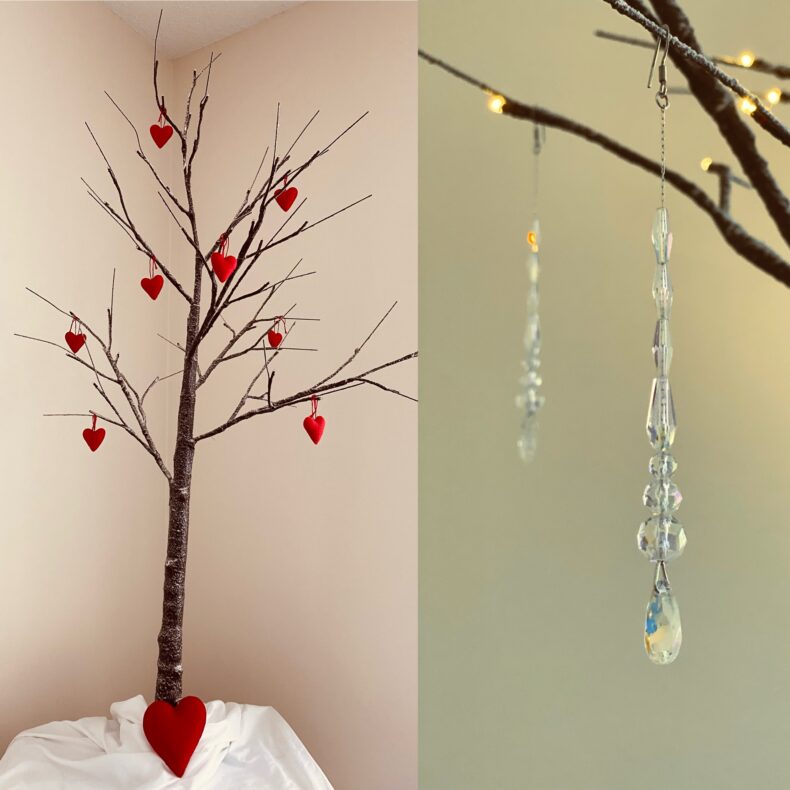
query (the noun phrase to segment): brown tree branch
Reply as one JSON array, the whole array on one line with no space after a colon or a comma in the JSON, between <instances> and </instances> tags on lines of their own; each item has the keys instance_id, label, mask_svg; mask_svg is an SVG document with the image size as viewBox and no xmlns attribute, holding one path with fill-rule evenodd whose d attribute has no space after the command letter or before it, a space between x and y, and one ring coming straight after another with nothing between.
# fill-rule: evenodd
<instances>
[{"instance_id":1,"label":"brown tree branch","mask_svg":"<svg viewBox=\"0 0 790 790\"><path fill-rule=\"evenodd\" d=\"M774 75L783 79L790 79L790 67L771 63L757 56L748 67L736 57L721 55L709 56L712 62L750 71ZM593 34L600 38L637 47L651 49L655 48L655 42L647 40L635 38L597 29Z\"/></svg>"},{"instance_id":2,"label":"brown tree branch","mask_svg":"<svg viewBox=\"0 0 790 790\"><path fill-rule=\"evenodd\" d=\"M99 345L117 380L113 382L119 386L128 404L144 438L144 445L168 480L173 479L170 472L163 460L148 429L145 413L140 404L140 399L135 389L123 373L118 364L118 355L113 356L108 346L97 332L82 318L71 312L66 311L50 300L28 287L28 291L62 314L72 319L76 319L82 327ZM86 343L91 365L97 377L96 389L113 409L121 421L125 423L111 400L102 387L98 369L91 355L88 343ZM136 432L129 430L136 437Z\"/></svg>"},{"instance_id":3,"label":"brown tree branch","mask_svg":"<svg viewBox=\"0 0 790 790\"><path fill-rule=\"evenodd\" d=\"M661 173L660 164L596 130L546 109L520 102L507 96L500 91L421 50L419 54L423 59L462 80L488 93L502 95L505 100L502 114L560 129L594 144L623 160L657 176ZM730 217L697 185L674 170L666 169L666 180L704 211L711 218L728 245L740 255L761 270L785 285L790 287L790 264L764 243L750 235L744 228Z\"/></svg>"},{"instance_id":4,"label":"brown tree branch","mask_svg":"<svg viewBox=\"0 0 790 790\"><path fill-rule=\"evenodd\" d=\"M162 262L138 231L128 211L120 184L111 165L89 125L85 123L86 127L106 164L108 172L116 190L123 214L123 218L109 203L101 198L85 179L82 180L94 197L133 237L139 249L150 257L156 258L158 266L166 278L188 302L192 302L189 296L176 278Z\"/></svg>"},{"instance_id":5,"label":"brown tree branch","mask_svg":"<svg viewBox=\"0 0 790 790\"><path fill-rule=\"evenodd\" d=\"M691 61L683 56L684 50L679 45L699 51L701 46L687 17L674 0L653 0L653 5L659 15L661 22L668 25L674 33L669 53L673 62L686 78L692 93L714 122L752 184L786 243L790 246L790 203L771 173L767 162L758 151L754 134L728 92L716 78L698 65L697 61ZM770 132L768 121L756 97L751 97L758 108L752 116L765 130ZM653 23L637 10L631 9L654 27ZM641 5L638 0L629 0L635 5Z\"/></svg>"},{"instance_id":6,"label":"brown tree branch","mask_svg":"<svg viewBox=\"0 0 790 790\"><path fill-rule=\"evenodd\" d=\"M669 51L676 65L683 70L680 61L696 66L698 71L703 70L714 80L743 98L748 98L756 104L756 109L752 117L763 129L785 145L790 147L790 129L784 126L755 95L734 78L726 74L705 56L701 54L701 48L695 40L690 25L681 33L682 21L685 17L673 0L662 0L653 4L658 10L663 22L669 24L672 34L669 38ZM632 19L654 35L666 40L666 31L640 9L640 4L631 0L603 0L619 13ZM674 17L675 25L668 17Z\"/></svg>"},{"instance_id":7,"label":"brown tree branch","mask_svg":"<svg viewBox=\"0 0 790 790\"><path fill-rule=\"evenodd\" d=\"M371 374L411 359L417 358L419 352L415 351L399 358L379 365L356 376L336 382L318 385L262 407L243 413L215 428L194 438L196 442L218 435L231 427L251 418L305 402L309 402L313 396L325 395L348 388L350 383L363 384L369 384L382 388L380 384L366 379Z\"/></svg>"}]
</instances>

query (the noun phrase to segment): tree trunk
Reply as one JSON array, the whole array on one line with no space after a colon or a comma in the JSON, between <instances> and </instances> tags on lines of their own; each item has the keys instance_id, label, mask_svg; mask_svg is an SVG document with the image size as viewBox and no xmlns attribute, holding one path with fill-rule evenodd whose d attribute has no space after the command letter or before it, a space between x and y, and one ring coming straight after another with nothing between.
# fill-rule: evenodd
<instances>
[{"instance_id":1,"label":"tree trunk","mask_svg":"<svg viewBox=\"0 0 790 790\"><path fill-rule=\"evenodd\" d=\"M182 656L183 622L192 474L195 451L194 430L197 372L197 350L191 348L199 330L201 277L203 260L197 259L195 271L195 287L187 323L185 348L193 353L185 353L184 366L178 412L177 431L173 465L173 475L169 493L169 516L167 554L164 577L162 626L158 638L159 650L155 698L175 705L182 696Z\"/></svg>"}]
</instances>

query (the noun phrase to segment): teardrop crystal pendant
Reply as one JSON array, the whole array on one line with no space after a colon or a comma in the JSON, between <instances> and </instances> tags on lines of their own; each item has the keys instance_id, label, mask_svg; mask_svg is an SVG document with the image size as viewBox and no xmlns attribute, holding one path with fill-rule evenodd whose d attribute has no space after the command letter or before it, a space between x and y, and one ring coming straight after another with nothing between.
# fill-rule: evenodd
<instances>
[{"instance_id":1,"label":"teardrop crystal pendant","mask_svg":"<svg viewBox=\"0 0 790 790\"><path fill-rule=\"evenodd\" d=\"M652 516L641 524L637 536L638 549L652 562L668 562L680 556L684 551L686 544L685 532L681 523L673 517L663 516Z\"/></svg>"},{"instance_id":2,"label":"teardrop crystal pendant","mask_svg":"<svg viewBox=\"0 0 790 790\"><path fill-rule=\"evenodd\" d=\"M519 393L516 397L516 407L524 411L517 442L517 447L521 460L527 462L533 460L537 449L538 413L545 403L545 399L541 392L542 378L539 371L540 367L541 334L539 311L539 288L540 266L539 255L540 233L539 220L535 218L527 235L528 248L526 265L528 285L526 304L526 326L524 338L524 356L522 362L522 374L519 380Z\"/></svg>"},{"instance_id":3,"label":"teardrop crystal pendant","mask_svg":"<svg viewBox=\"0 0 790 790\"><path fill-rule=\"evenodd\" d=\"M656 578L650 600L646 611L644 637L645 649L650 660L655 664L664 665L671 663L677 658L682 642L682 631L679 607L670 586L663 563L659 563L656 572Z\"/></svg>"}]
</instances>

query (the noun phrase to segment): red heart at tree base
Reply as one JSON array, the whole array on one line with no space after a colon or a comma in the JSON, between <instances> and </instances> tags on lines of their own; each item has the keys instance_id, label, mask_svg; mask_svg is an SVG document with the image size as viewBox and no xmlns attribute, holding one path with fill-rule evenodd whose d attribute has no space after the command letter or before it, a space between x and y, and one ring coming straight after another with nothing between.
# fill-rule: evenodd
<instances>
[{"instance_id":1,"label":"red heart at tree base","mask_svg":"<svg viewBox=\"0 0 790 790\"><path fill-rule=\"evenodd\" d=\"M170 125L161 126L158 124L153 124L150 128L150 134L157 147L161 149L166 144L173 134L173 129Z\"/></svg>"},{"instance_id":2,"label":"red heart at tree base","mask_svg":"<svg viewBox=\"0 0 790 790\"><path fill-rule=\"evenodd\" d=\"M190 696L182 699L176 707L159 699L148 706L143 719L143 727L146 738L153 749L176 776L183 777L189 762L199 742L205 727L206 719L206 709L204 704L198 697Z\"/></svg>"},{"instance_id":3,"label":"red heart at tree base","mask_svg":"<svg viewBox=\"0 0 790 790\"><path fill-rule=\"evenodd\" d=\"M318 444L322 437L325 427L326 422L323 416L317 416L315 417L309 416L304 419L303 424L304 428L310 437L314 444Z\"/></svg>"},{"instance_id":4,"label":"red heart at tree base","mask_svg":"<svg viewBox=\"0 0 790 790\"><path fill-rule=\"evenodd\" d=\"M105 428L100 428L96 429L86 428L83 432L83 437L87 445L88 445L92 452L96 451L102 443L106 434Z\"/></svg>"},{"instance_id":5,"label":"red heart at tree base","mask_svg":"<svg viewBox=\"0 0 790 790\"><path fill-rule=\"evenodd\" d=\"M86 342L86 335L83 333L74 333L70 331L65 334L65 339L67 344L73 353L76 354Z\"/></svg>"},{"instance_id":6,"label":"red heart at tree base","mask_svg":"<svg viewBox=\"0 0 790 790\"><path fill-rule=\"evenodd\" d=\"M235 256L225 256L219 252L214 252L211 256L211 261L212 267L219 281L224 283L236 268L237 264L237 260Z\"/></svg>"},{"instance_id":7,"label":"red heart at tree base","mask_svg":"<svg viewBox=\"0 0 790 790\"><path fill-rule=\"evenodd\" d=\"M146 292L152 300L156 300L164 284L164 279L162 275L156 275L151 278L143 278L140 282L141 286Z\"/></svg>"},{"instance_id":8,"label":"red heart at tree base","mask_svg":"<svg viewBox=\"0 0 790 790\"><path fill-rule=\"evenodd\" d=\"M282 341L283 337L282 333L277 332L272 329L267 332L267 336L269 343L272 348L278 348Z\"/></svg>"},{"instance_id":9,"label":"red heart at tree base","mask_svg":"<svg viewBox=\"0 0 790 790\"><path fill-rule=\"evenodd\" d=\"M288 187L288 188L275 191L275 198L281 209L287 212L291 207L297 198L298 192L295 187Z\"/></svg>"}]
</instances>

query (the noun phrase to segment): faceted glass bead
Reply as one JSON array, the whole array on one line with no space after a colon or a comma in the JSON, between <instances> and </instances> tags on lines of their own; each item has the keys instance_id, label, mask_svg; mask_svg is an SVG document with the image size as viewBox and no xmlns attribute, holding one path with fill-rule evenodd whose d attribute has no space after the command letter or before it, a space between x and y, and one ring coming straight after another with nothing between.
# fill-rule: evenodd
<instances>
[{"instance_id":1,"label":"faceted glass bead","mask_svg":"<svg viewBox=\"0 0 790 790\"><path fill-rule=\"evenodd\" d=\"M643 498L644 505L649 508L655 513L670 513L676 511L679 507L682 501L682 495L676 484L672 481L668 479L658 479L647 485L644 491Z\"/></svg>"},{"instance_id":2,"label":"faceted glass bead","mask_svg":"<svg viewBox=\"0 0 790 790\"><path fill-rule=\"evenodd\" d=\"M529 387L539 387L542 383L542 378L538 371L534 370L529 370L520 377L519 382L522 386Z\"/></svg>"},{"instance_id":3,"label":"faceted glass bead","mask_svg":"<svg viewBox=\"0 0 790 790\"><path fill-rule=\"evenodd\" d=\"M652 662L659 665L665 665L674 661L679 653L682 642L682 632L679 608L677 602L668 585L658 581L646 609L644 639L646 652Z\"/></svg>"},{"instance_id":4,"label":"faceted glass bead","mask_svg":"<svg viewBox=\"0 0 790 790\"><path fill-rule=\"evenodd\" d=\"M651 444L656 450L667 450L673 443L676 431L676 418L670 383L666 377L659 377L654 379L650 400L646 426L647 433Z\"/></svg>"},{"instance_id":5,"label":"faceted glass bead","mask_svg":"<svg viewBox=\"0 0 790 790\"><path fill-rule=\"evenodd\" d=\"M662 452L652 457L649 463L649 473L655 477L664 478L671 476L677 470L677 462L671 454Z\"/></svg>"},{"instance_id":6,"label":"faceted glass bead","mask_svg":"<svg viewBox=\"0 0 790 790\"><path fill-rule=\"evenodd\" d=\"M655 214L652 229L651 238L656 256L657 263L666 264L670 257L672 244L672 234L669 228L668 211L664 208L658 208Z\"/></svg>"},{"instance_id":7,"label":"faceted glass bead","mask_svg":"<svg viewBox=\"0 0 790 790\"><path fill-rule=\"evenodd\" d=\"M670 368L673 352L669 326L669 322L667 318L659 318L656 324L652 348L654 360L660 376L667 376Z\"/></svg>"},{"instance_id":8,"label":"faceted glass bead","mask_svg":"<svg viewBox=\"0 0 790 790\"><path fill-rule=\"evenodd\" d=\"M531 284L535 284L539 281L540 269L539 260L537 254L533 253L530 253L527 260L526 266L528 279Z\"/></svg>"},{"instance_id":9,"label":"faceted glass bead","mask_svg":"<svg viewBox=\"0 0 790 790\"><path fill-rule=\"evenodd\" d=\"M533 284L530 288L527 295L526 305L528 314L536 312L539 306L539 291L537 285Z\"/></svg>"},{"instance_id":10,"label":"faceted glass bead","mask_svg":"<svg viewBox=\"0 0 790 790\"><path fill-rule=\"evenodd\" d=\"M527 325L524 337L524 344L527 349L534 349L539 348L541 339L540 324L540 320L538 314L531 314L527 321Z\"/></svg>"},{"instance_id":11,"label":"faceted glass bead","mask_svg":"<svg viewBox=\"0 0 790 790\"><path fill-rule=\"evenodd\" d=\"M667 266L663 264L658 264L655 271L652 290L653 297L660 317L670 317L673 300L673 290Z\"/></svg>"},{"instance_id":12,"label":"faceted glass bead","mask_svg":"<svg viewBox=\"0 0 790 790\"><path fill-rule=\"evenodd\" d=\"M682 524L674 517L654 515L649 518L640 525L637 537L638 548L651 562L670 561L680 556L685 549L687 540Z\"/></svg>"}]
</instances>

